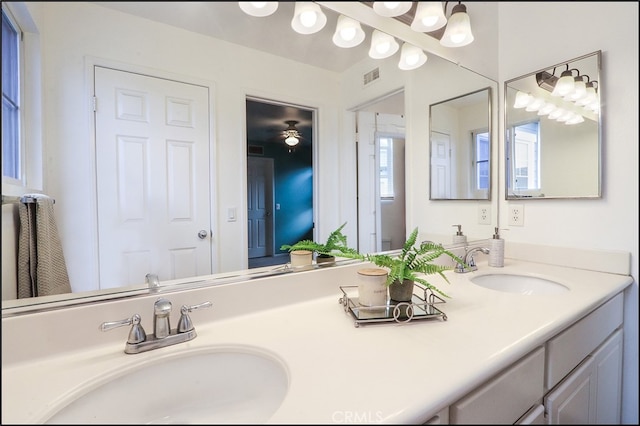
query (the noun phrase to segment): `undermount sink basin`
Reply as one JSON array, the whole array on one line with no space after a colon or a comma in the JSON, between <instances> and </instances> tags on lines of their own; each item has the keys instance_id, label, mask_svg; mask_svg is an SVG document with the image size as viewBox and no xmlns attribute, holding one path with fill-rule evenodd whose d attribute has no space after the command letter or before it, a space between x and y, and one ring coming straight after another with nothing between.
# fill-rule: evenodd
<instances>
[{"instance_id":1,"label":"undermount sink basin","mask_svg":"<svg viewBox=\"0 0 640 426\"><path fill-rule=\"evenodd\" d=\"M488 289L512 293L516 293L524 295L541 295L562 293L568 291L569 288L559 283L550 280L528 275L504 274L485 274L471 277L470 281L477 285Z\"/></svg>"},{"instance_id":2,"label":"undermount sink basin","mask_svg":"<svg viewBox=\"0 0 640 426\"><path fill-rule=\"evenodd\" d=\"M73 423L91 424L110 423L146 424L227 423L265 423L280 406L288 390L289 380L287 371L283 363L273 356L258 350L234 347L189 352L172 357L148 361L133 368L113 373L97 383L89 384L69 399L70 403L49 418L46 423L68 424Z\"/></svg>"}]
</instances>

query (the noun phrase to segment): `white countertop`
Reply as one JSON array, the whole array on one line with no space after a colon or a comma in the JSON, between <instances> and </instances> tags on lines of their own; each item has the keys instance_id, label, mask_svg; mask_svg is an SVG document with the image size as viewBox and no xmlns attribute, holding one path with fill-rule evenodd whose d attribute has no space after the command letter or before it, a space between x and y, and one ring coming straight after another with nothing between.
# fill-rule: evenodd
<instances>
[{"instance_id":1,"label":"white countertop","mask_svg":"<svg viewBox=\"0 0 640 426\"><path fill-rule=\"evenodd\" d=\"M339 285L351 285L348 281L356 267L350 266L342 270L343 282L323 283L327 290L323 295L309 300L252 313L205 321L197 314L191 315L199 336L192 341L136 355L127 355L123 352L126 329L107 344L87 347L49 357L5 363L2 369L2 423L36 423L46 420L47 414L76 388L101 375L148 358L214 345L249 346L270 352L283 361L289 373L289 390L283 403L270 420L271 423L347 423L351 415L363 422L402 423L422 423L439 411L523 356L621 291L633 281L629 276L506 259L504 268L491 268L479 261L479 271L463 274L447 271L450 285L437 276L429 276L429 280L452 297L438 307L447 315L447 321L439 318L402 324L391 323L367 324L355 328L353 318L338 301L341 295ZM528 296L485 289L469 282L471 275L493 273L526 273L556 281L568 287L570 292L550 295ZM219 297L214 302L214 310L226 302ZM3 359L10 343L3 337ZM116 319L100 317L94 323ZM296 285L305 286L304 279Z\"/></svg>"}]
</instances>

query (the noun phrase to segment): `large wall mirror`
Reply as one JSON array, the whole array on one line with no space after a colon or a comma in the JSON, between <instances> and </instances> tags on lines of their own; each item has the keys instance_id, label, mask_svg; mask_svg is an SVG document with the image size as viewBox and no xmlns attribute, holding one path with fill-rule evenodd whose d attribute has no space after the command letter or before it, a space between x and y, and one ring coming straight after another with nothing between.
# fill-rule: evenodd
<instances>
[{"instance_id":1,"label":"large wall mirror","mask_svg":"<svg viewBox=\"0 0 640 426\"><path fill-rule=\"evenodd\" d=\"M429 109L430 127L430 157L431 161L430 200L489 200L491 193L491 88L486 88L478 91L430 105Z\"/></svg>"},{"instance_id":2,"label":"large wall mirror","mask_svg":"<svg viewBox=\"0 0 640 426\"><path fill-rule=\"evenodd\" d=\"M119 69L122 64L133 64L141 71L161 71L166 78L189 76L200 82L211 82L212 101L208 106L214 119L215 146L211 163L220 168L211 185L217 192L214 197L205 197L218 225L216 239L247 247L238 229L246 224L234 219L244 206L237 200L247 196L242 185L246 161L245 106L247 94L272 99L274 91L282 95L283 100L306 106L323 106L318 124L318 143L330 147L319 153L319 186L333 191L339 182L339 174L327 173L327 163L336 168L335 159L344 137L338 124L348 107L363 100L340 99L346 92L392 92L409 80L413 89L431 94L428 100L416 97L406 102L407 114L428 110L428 105L439 99L447 99L498 83L432 53L424 69L411 72L391 81L384 65L380 65L382 78L365 89L353 83L347 90L340 85L344 81L361 81L361 71L353 66L368 58L368 42L354 49L340 49L330 45L330 60L322 62L322 42L330 43L338 13L330 8L323 9L329 22L321 35L292 36L290 25L294 2L281 2L278 12L283 23L276 30L269 22L245 15L235 2L156 2L33 2L27 8L36 8L35 17L41 20L43 75L43 142L46 146L45 191L56 195L55 209L73 292L68 294L2 301L3 314L64 306L87 300L108 300L150 292L142 274L136 273L140 284L132 286L74 289L78 285L95 285L96 270L104 266L94 260L98 251L94 227L99 205L106 203L94 195L97 151L92 146L93 131L88 124L91 78L88 72L89 64ZM216 273L190 278L194 285L211 285L212 277L219 283L282 272L243 270L230 264L244 255L234 249L223 248L213 255ZM413 169L422 170L428 163L427 143L428 133L426 120L421 118L410 123L415 140L414 157L422 162ZM15 219L17 214L5 212L9 206L3 207L3 248L17 245L4 231L4 218ZM326 208L333 214L331 199L320 193L319 209ZM426 199L427 188L418 187L420 203ZM199 17L197 26L184 31L194 17ZM412 189L414 177L407 175L406 187ZM397 69L397 59L390 58L388 67ZM348 225L355 228L357 224L355 212ZM373 29L365 26L368 41ZM429 221L438 223L439 217L434 214ZM350 162L344 169L355 169Z\"/></svg>"},{"instance_id":3,"label":"large wall mirror","mask_svg":"<svg viewBox=\"0 0 640 426\"><path fill-rule=\"evenodd\" d=\"M588 198L601 198L601 143L602 127L600 109L601 51L593 53L557 64L505 82L505 129L506 199Z\"/></svg>"}]
</instances>

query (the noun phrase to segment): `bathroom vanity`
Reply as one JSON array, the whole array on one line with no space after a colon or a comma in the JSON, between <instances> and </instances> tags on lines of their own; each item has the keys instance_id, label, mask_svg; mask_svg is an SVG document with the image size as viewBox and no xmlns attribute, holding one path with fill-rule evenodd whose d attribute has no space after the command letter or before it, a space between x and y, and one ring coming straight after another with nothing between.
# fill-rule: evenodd
<instances>
[{"instance_id":1,"label":"bathroom vanity","mask_svg":"<svg viewBox=\"0 0 640 426\"><path fill-rule=\"evenodd\" d=\"M2 319L2 423L101 422L105 419L64 417L68 404L86 398L75 405L91 404L90 396L119 380L131 387L128 400L145 408L149 402L167 406L165 411L143 413L140 422L186 421L173 415L181 408L190 422L215 422L206 412L220 406L215 379L208 379L214 363L229 363L231 369L243 355L258 357L272 367L257 369L253 383L238 371L238 379L255 393L265 391L280 395L267 411L257 412L254 403L228 402L245 417L227 418L227 422L260 423L521 423L563 423L578 418L581 423L620 421L622 305L625 288L631 284L628 253L593 252L515 244L508 244L504 268L489 268L483 255L478 256L478 271L463 273L446 272L450 284L435 275L428 278L452 297L438 307L447 315L430 320L354 326L353 318L340 304L340 286L352 285L363 264L355 262L313 270L158 294L30 314L7 316ZM138 354L124 354L128 326L102 333L99 324L140 314L145 330L152 330L153 304L160 296L173 302L172 324L178 323L179 306L211 302L213 307L191 314L197 337L187 342ZM550 280L568 289L554 294L524 294L488 289L472 282L473 278L487 273L520 275ZM148 392L138 387L135 376L151 366L161 372L164 364L168 380ZM192 408L184 408L176 397L186 392L184 380L172 380L179 368L186 368L189 376L204 378L190 387ZM188 358L215 353L242 354L235 357Z\"/></svg>"}]
</instances>

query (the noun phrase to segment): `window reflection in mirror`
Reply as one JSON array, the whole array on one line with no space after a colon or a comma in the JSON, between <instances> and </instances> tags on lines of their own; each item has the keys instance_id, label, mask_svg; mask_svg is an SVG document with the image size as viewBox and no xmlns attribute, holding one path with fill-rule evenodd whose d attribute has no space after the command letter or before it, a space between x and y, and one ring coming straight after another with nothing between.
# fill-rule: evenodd
<instances>
[{"instance_id":1,"label":"window reflection in mirror","mask_svg":"<svg viewBox=\"0 0 640 426\"><path fill-rule=\"evenodd\" d=\"M510 80L505 82L505 153L506 199L533 198L599 198L601 194L600 164L601 136L599 101L600 97L600 71L601 53L600 51ZM567 93L559 93L563 74L572 80L574 90Z\"/></svg>"},{"instance_id":2,"label":"window reflection in mirror","mask_svg":"<svg viewBox=\"0 0 640 426\"><path fill-rule=\"evenodd\" d=\"M491 121L490 110L491 95L489 87L481 90L430 105L430 144L431 166L430 200L490 200L490 194Z\"/></svg>"}]
</instances>

